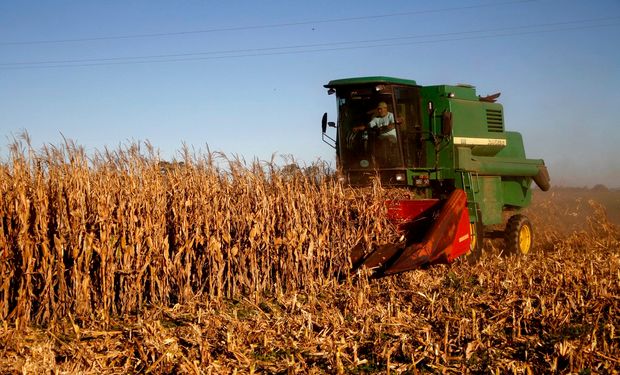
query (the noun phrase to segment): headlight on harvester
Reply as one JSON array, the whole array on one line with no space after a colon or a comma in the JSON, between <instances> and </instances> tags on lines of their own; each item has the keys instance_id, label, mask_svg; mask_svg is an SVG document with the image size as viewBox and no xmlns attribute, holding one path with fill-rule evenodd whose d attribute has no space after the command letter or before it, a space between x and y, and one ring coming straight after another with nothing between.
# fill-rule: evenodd
<instances>
[{"instance_id":1,"label":"headlight on harvester","mask_svg":"<svg viewBox=\"0 0 620 375\"><path fill-rule=\"evenodd\" d=\"M395 178L397 182L404 182L406 179L405 175L401 173L395 175Z\"/></svg>"}]
</instances>

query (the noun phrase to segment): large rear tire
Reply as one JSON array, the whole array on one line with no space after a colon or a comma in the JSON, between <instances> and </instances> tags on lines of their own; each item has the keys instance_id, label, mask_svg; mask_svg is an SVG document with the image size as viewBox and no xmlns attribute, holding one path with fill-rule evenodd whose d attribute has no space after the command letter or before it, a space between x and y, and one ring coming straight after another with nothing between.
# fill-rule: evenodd
<instances>
[{"instance_id":1,"label":"large rear tire","mask_svg":"<svg viewBox=\"0 0 620 375\"><path fill-rule=\"evenodd\" d=\"M528 218L520 213L511 217L508 221L505 231L505 239L507 250L509 254L528 255L531 251L533 246L534 236L532 225Z\"/></svg>"}]
</instances>

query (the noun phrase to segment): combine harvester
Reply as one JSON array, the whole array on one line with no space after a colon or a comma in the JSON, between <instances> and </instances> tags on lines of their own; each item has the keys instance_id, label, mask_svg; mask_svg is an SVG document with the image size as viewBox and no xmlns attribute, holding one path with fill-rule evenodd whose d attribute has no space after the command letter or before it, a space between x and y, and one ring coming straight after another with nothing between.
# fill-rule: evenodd
<instances>
[{"instance_id":1,"label":"combine harvester","mask_svg":"<svg viewBox=\"0 0 620 375\"><path fill-rule=\"evenodd\" d=\"M328 122L326 112L322 120L323 141L335 148L338 170L343 181L352 186L368 186L377 178L384 187L399 187L412 189L420 199L388 201L388 214L405 236L401 243L379 246L367 252L365 244L358 244L350 253L354 269L364 266L373 270L374 276L381 277L440 263L448 263L467 253L475 260L479 256L486 227L504 223L505 211L511 214L503 232L508 252L526 254L531 250L534 236L531 222L518 211L530 204L532 179L544 192L550 188L549 176L543 160L526 158L521 134L505 130L502 104L495 103L500 93L485 97L477 96L474 86L467 85L420 86L415 81L389 77L363 77L330 81L326 86L329 94L336 94L338 109L338 123ZM328 126L335 128L335 136L327 135ZM486 235L498 235L497 231L488 231Z\"/></svg>"}]
</instances>

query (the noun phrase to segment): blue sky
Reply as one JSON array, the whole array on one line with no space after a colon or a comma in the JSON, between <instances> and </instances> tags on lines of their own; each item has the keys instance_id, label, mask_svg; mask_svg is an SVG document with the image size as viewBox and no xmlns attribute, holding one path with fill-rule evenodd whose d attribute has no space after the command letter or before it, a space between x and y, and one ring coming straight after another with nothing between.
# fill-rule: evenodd
<instances>
[{"instance_id":1,"label":"blue sky","mask_svg":"<svg viewBox=\"0 0 620 375\"><path fill-rule=\"evenodd\" d=\"M116 146L129 141L150 141L166 160L178 156L183 143L199 151L208 148L229 154L269 160L272 155L291 155L306 164L318 159L334 163L333 149L320 141L320 118L324 111L336 118L335 97L327 95L322 85L332 79L372 75L384 75L413 79L422 85L467 83L475 86L481 96L501 91L507 129L523 133L528 157L546 159L554 184L579 186L601 183L620 188L620 117L617 112L620 100L620 1L504 1L474 0L421 2L396 0L389 2L347 1L131 1L5 1L0 2L0 154L4 158L11 139L26 129L35 146L61 143L63 135L90 150Z\"/></svg>"}]
</instances>

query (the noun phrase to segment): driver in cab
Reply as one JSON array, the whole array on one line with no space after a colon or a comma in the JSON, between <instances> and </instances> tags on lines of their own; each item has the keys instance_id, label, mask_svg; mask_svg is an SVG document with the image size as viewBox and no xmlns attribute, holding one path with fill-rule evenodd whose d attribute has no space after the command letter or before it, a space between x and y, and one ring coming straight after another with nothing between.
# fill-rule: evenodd
<instances>
[{"instance_id":1,"label":"driver in cab","mask_svg":"<svg viewBox=\"0 0 620 375\"><path fill-rule=\"evenodd\" d=\"M384 102L380 102L377 107L375 116L367 125L363 125L353 128L354 131L359 131L373 129L377 129L379 139L383 141L387 140L392 143L396 143L396 137L397 135L395 125L395 121L393 113L389 112L387 104Z\"/></svg>"}]
</instances>

